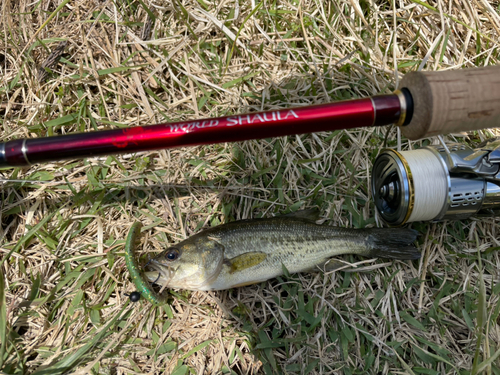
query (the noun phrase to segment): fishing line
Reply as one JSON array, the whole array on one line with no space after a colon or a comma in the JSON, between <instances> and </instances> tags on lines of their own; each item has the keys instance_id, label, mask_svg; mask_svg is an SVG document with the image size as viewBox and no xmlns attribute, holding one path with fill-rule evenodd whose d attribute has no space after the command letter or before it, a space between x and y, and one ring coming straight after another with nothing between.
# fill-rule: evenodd
<instances>
[{"instance_id":1,"label":"fishing line","mask_svg":"<svg viewBox=\"0 0 500 375\"><path fill-rule=\"evenodd\" d=\"M410 222L432 220L440 213L446 199L447 193L447 174L442 164L432 151L425 149L421 149L404 153L404 157L406 161L413 180L414 194L414 206L409 219Z\"/></svg>"}]
</instances>

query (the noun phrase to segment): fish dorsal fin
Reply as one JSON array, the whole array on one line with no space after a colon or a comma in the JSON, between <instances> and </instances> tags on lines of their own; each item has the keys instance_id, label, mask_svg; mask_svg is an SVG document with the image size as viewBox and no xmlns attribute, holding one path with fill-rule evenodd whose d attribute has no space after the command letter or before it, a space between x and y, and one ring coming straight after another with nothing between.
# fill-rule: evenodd
<instances>
[{"instance_id":1,"label":"fish dorsal fin","mask_svg":"<svg viewBox=\"0 0 500 375\"><path fill-rule=\"evenodd\" d=\"M301 210L283 215L279 217L284 217L300 219L307 220L313 222L314 222L318 221L320 217L320 213L319 209L315 208L311 208L309 209Z\"/></svg>"},{"instance_id":2,"label":"fish dorsal fin","mask_svg":"<svg viewBox=\"0 0 500 375\"><path fill-rule=\"evenodd\" d=\"M268 255L266 253L258 252L248 252L235 257L230 259L226 259L225 262L230 268L230 272L231 274L257 265L264 261Z\"/></svg>"}]
</instances>

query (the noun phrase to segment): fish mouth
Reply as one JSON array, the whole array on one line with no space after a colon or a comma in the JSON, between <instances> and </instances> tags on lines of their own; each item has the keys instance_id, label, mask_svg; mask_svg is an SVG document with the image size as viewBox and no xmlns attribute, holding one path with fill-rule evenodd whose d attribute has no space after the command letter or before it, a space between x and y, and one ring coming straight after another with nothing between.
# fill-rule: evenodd
<instances>
[{"instance_id":1,"label":"fish mouth","mask_svg":"<svg viewBox=\"0 0 500 375\"><path fill-rule=\"evenodd\" d=\"M148 262L144 267L144 275L151 283L161 285L162 287L167 286L169 282L172 278L175 272L175 270L170 267L165 267L165 265L159 263L153 259Z\"/></svg>"},{"instance_id":2,"label":"fish mouth","mask_svg":"<svg viewBox=\"0 0 500 375\"><path fill-rule=\"evenodd\" d=\"M144 274L147 280L154 284L156 284L159 279L160 279L161 275L162 274L158 271L145 271Z\"/></svg>"},{"instance_id":3,"label":"fish mouth","mask_svg":"<svg viewBox=\"0 0 500 375\"><path fill-rule=\"evenodd\" d=\"M203 285L196 282L197 278L195 274L185 277L176 276L176 272L178 271L178 267L173 267L169 265L166 265L153 259L144 266L144 275L151 283L159 286L162 292L166 288L177 288L193 290L199 290Z\"/></svg>"},{"instance_id":4,"label":"fish mouth","mask_svg":"<svg viewBox=\"0 0 500 375\"><path fill-rule=\"evenodd\" d=\"M159 286L163 290L166 288L177 288L191 290L211 290L210 286L219 273L222 266L218 267L217 271L206 280L205 277L201 277L200 270L189 275L176 275L177 271L179 271L179 266L175 267L161 263L154 259L152 259L145 265L143 274L148 281Z\"/></svg>"}]
</instances>

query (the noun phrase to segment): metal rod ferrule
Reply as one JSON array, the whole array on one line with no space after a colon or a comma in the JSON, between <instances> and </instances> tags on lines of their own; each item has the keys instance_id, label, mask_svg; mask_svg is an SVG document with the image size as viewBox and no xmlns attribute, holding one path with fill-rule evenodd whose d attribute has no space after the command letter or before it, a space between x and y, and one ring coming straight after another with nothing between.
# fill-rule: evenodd
<instances>
[{"instance_id":1,"label":"metal rod ferrule","mask_svg":"<svg viewBox=\"0 0 500 375\"><path fill-rule=\"evenodd\" d=\"M395 90L394 93L398 97L400 104L400 106L401 110L399 120L394 124L397 126L401 126L405 123L407 112L407 102L405 97L401 90Z\"/></svg>"}]
</instances>

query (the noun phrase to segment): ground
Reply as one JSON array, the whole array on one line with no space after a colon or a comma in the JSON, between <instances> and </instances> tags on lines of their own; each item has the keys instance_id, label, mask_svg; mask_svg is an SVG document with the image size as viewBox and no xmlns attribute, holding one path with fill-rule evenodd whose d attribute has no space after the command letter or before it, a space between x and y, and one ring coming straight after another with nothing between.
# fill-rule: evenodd
<instances>
[{"instance_id":1,"label":"ground","mask_svg":"<svg viewBox=\"0 0 500 375\"><path fill-rule=\"evenodd\" d=\"M423 256L419 261L386 261L345 255L342 260L359 264L361 272L317 272L288 276L251 286L220 292L170 291L169 303L156 308L145 301L130 303L126 295L134 289L123 259L124 240L133 221L143 222L141 262L205 227L239 219L263 217L317 206L327 224L348 227L383 226L374 209L369 184L372 163L384 147L411 149L440 141L432 138L409 142L393 126L314 134L39 164L26 168L0 169L1 198L0 359L0 370L8 374L185 374L189 373L280 374L499 374L500 323L499 224L494 216L436 223L412 223L420 235L418 244ZM452 70L499 64L500 10L499 1L414 1L227 0L3 1L0 34L0 116L2 141L278 109L391 93L406 73L417 70ZM494 129L443 136L444 141L475 145L499 133Z\"/></svg>"}]
</instances>

